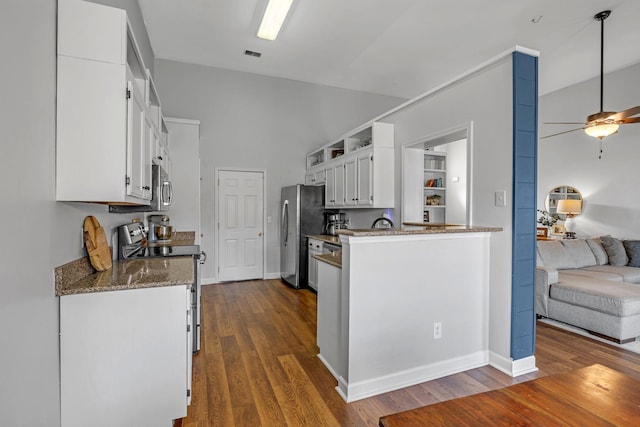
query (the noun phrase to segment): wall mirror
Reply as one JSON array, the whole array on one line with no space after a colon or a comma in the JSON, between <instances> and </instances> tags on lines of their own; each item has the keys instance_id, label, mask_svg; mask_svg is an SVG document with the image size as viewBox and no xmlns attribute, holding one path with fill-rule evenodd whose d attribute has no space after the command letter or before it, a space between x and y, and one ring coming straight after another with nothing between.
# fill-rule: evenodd
<instances>
[{"instance_id":1,"label":"wall mirror","mask_svg":"<svg viewBox=\"0 0 640 427\"><path fill-rule=\"evenodd\" d=\"M580 208L582 208L582 203L583 199L581 194L575 187L569 186L559 186L550 190L546 197L545 202L545 210L552 214L556 213L559 200L569 199L578 200L580 201ZM560 218L564 219L566 215L560 213Z\"/></svg>"}]
</instances>

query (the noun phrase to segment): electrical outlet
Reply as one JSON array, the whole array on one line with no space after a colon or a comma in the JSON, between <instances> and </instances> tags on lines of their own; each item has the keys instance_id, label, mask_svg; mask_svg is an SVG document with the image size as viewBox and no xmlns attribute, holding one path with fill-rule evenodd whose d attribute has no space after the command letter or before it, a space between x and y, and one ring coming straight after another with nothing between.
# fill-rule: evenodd
<instances>
[{"instance_id":1,"label":"electrical outlet","mask_svg":"<svg viewBox=\"0 0 640 427\"><path fill-rule=\"evenodd\" d=\"M506 206L506 191L502 190L500 190L495 192L495 206Z\"/></svg>"},{"instance_id":2,"label":"electrical outlet","mask_svg":"<svg viewBox=\"0 0 640 427\"><path fill-rule=\"evenodd\" d=\"M433 331L434 339L441 339L442 337L442 323L440 322L434 322Z\"/></svg>"}]
</instances>

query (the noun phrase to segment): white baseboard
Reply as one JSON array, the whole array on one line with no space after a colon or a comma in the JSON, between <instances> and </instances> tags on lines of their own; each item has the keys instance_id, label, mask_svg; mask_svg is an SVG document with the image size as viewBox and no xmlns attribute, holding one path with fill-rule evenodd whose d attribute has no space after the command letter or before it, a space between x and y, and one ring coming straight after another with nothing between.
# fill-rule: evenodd
<instances>
[{"instance_id":1,"label":"white baseboard","mask_svg":"<svg viewBox=\"0 0 640 427\"><path fill-rule=\"evenodd\" d=\"M450 375L483 366L488 365L488 354L485 350L464 356L415 368L368 380L355 383L341 384L340 380L345 381L340 377L338 388L340 394L347 403L377 395Z\"/></svg>"},{"instance_id":2,"label":"white baseboard","mask_svg":"<svg viewBox=\"0 0 640 427\"><path fill-rule=\"evenodd\" d=\"M201 278L201 284L204 285L223 283L215 277L212 278ZM265 273L263 280L266 280L279 279L282 275L278 272L274 273Z\"/></svg>"},{"instance_id":3,"label":"white baseboard","mask_svg":"<svg viewBox=\"0 0 640 427\"><path fill-rule=\"evenodd\" d=\"M338 374L333 368L319 352L317 355L317 356L324 365L329 371L335 379L339 381L340 379Z\"/></svg>"},{"instance_id":4,"label":"white baseboard","mask_svg":"<svg viewBox=\"0 0 640 427\"><path fill-rule=\"evenodd\" d=\"M489 363L491 366L512 377L516 377L522 375L537 371L535 356L531 356L516 360L515 361L493 352L489 352Z\"/></svg>"}]
</instances>

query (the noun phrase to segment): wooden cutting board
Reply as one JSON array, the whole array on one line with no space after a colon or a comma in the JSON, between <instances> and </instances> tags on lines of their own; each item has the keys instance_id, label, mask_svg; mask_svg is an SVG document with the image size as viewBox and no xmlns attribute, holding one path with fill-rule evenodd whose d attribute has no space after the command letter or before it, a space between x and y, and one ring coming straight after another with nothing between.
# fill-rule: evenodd
<instances>
[{"instance_id":1,"label":"wooden cutting board","mask_svg":"<svg viewBox=\"0 0 640 427\"><path fill-rule=\"evenodd\" d=\"M98 221L94 216L87 216L84 221L84 238L91 265L98 271L104 271L112 268L111 252L108 244L104 230Z\"/></svg>"}]
</instances>

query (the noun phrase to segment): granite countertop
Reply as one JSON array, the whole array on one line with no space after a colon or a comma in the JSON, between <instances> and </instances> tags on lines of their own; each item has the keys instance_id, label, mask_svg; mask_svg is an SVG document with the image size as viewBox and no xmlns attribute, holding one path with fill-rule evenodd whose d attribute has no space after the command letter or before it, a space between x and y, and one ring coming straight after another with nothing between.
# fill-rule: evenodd
<instances>
[{"instance_id":1,"label":"granite countertop","mask_svg":"<svg viewBox=\"0 0 640 427\"><path fill-rule=\"evenodd\" d=\"M329 235L308 235L307 237L311 239L314 239L341 246L341 242L339 236Z\"/></svg>"},{"instance_id":2,"label":"granite countertop","mask_svg":"<svg viewBox=\"0 0 640 427\"><path fill-rule=\"evenodd\" d=\"M496 232L504 230L500 227L482 226L474 226L443 224L421 223L415 222L406 222L401 229L356 229L340 230L338 234L357 237L368 236L412 235L417 234L435 234L458 233L487 232Z\"/></svg>"},{"instance_id":3,"label":"granite countertop","mask_svg":"<svg viewBox=\"0 0 640 427\"><path fill-rule=\"evenodd\" d=\"M336 251L328 254L316 255L313 257L319 261L324 262L328 264L338 268L342 268L342 251Z\"/></svg>"},{"instance_id":4,"label":"granite countertop","mask_svg":"<svg viewBox=\"0 0 640 427\"><path fill-rule=\"evenodd\" d=\"M128 260L114 261L112 269L91 274L74 281L56 281L56 296L68 295L85 293L137 289L154 287L180 285L192 285L194 281L193 259L189 257L159 257Z\"/></svg>"}]
</instances>

